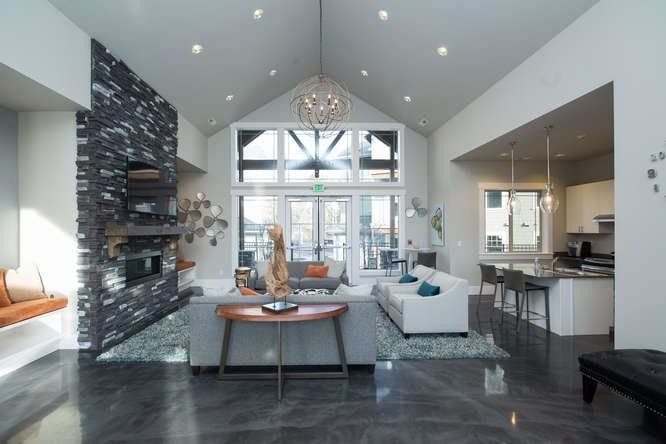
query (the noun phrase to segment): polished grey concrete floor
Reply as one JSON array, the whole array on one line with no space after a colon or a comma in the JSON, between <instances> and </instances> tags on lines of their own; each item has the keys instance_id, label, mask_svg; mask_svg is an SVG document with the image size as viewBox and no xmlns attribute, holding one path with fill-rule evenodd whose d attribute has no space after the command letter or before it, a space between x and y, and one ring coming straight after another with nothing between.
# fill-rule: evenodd
<instances>
[{"instance_id":1,"label":"polished grey concrete floor","mask_svg":"<svg viewBox=\"0 0 666 444\"><path fill-rule=\"evenodd\" d=\"M353 371L348 381L286 381L284 401L278 403L274 381L216 381L213 368L194 378L185 364L98 364L88 356L69 352L57 352L0 379L0 442L226 442L352 443L357 442L528 442L662 442L643 421L643 409L600 386L594 404L583 404L576 358L582 352L610 348L607 337L592 336L573 338L547 337L544 331L535 327L516 335L510 318L501 326L489 320L489 309L476 316L472 298L470 308L471 327L488 336L513 356L506 360L399 361L378 363L374 376L362 370Z\"/></svg>"}]
</instances>

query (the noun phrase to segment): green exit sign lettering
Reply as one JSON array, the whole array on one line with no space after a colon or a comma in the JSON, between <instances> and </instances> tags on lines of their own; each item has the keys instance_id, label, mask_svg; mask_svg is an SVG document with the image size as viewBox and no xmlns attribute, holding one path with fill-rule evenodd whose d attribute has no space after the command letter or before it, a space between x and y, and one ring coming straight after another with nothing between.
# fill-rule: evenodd
<instances>
[{"instance_id":1,"label":"green exit sign lettering","mask_svg":"<svg viewBox=\"0 0 666 444\"><path fill-rule=\"evenodd\" d=\"M320 183L314 183L313 186L313 192L317 192L320 193L325 191L325 187L324 184Z\"/></svg>"}]
</instances>

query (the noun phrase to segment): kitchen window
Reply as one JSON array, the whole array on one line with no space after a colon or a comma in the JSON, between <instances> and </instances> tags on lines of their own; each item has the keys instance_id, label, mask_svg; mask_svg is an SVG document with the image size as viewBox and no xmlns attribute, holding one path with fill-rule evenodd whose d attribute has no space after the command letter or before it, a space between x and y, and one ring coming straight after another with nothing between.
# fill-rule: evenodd
<instances>
[{"instance_id":1,"label":"kitchen window","mask_svg":"<svg viewBox=\"0 0 666 444\"><path fill-rule=\"evenodd\" d=\"M538 205L541 191L517 191L517 196L520 202L520 208L515 214L510 215L507 208L509 196L509 190L485 190L483 194L484 206L483 219L485 230L483 248L483 253L542 253L542 216Z\"/></svg>"}]
</instances>

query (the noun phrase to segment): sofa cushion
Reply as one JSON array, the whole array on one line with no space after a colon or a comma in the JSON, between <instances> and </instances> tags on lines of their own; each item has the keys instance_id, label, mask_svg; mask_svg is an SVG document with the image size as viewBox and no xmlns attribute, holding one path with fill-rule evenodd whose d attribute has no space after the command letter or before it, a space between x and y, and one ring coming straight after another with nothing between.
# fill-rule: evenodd
<instances>
[{"instance_id":1,"label":"sofa cushion","mask_svg":"<svg viewBox=\"0 0 666 444\"><path fill-rule=\"evenodd\" d=\"M265 278L261 277L263 278L258 278L255 283L254 288L260 290L267 290ZM289 287L293 289L295 289L300 288L299 283L300 279L297 277L291 277L290 275L288 282Z\"/></svg>"},{"instance_id":2,"label":"sofa cushion","mask_svg":"<svg viewBox=\"0 0 666 444\"><path fill-rule=\"evenodd\" d=\"M406 300L421 299L421 296L414 294L394 293L389 296L389 305L397 310L401 313L403 313L403 305Z\"/></svg>"},{"instance_id":3,"label":"sofa cushion","mask_svg":"<svg viewBox=\"0 0 666 444\"><path fill-rule=\"evenodd\" d=\"M339 278L313 278L305 277L300 280L299 288L304 289L326 289L335 290L339 286L341 282Z\"/></svg>"},{"instance_id":4,"label":"sofa cushion","mask_svg":"<svg viewBox=\"0 0 666 444\"><path fill-rule=\"evenodd\" d=\"M323 264L329 267L327 277L339 278L345 270L346 266L346 261L339 261L329 257L326 257Z\"/></svg>"},{"instance_id":5,"label":"sofa cushion","mask_svg":"<svg viewBox=\"0 0 666 444\"><path fill-rule=\"evenodd\" d=\"M437 271L433 269L422 265L417 265L411 270L410 274L415 277L419 280L427 279L431 277L431 276Z\"/></svg>"},{"instance_id":6,"label":"sofa cushion","mask_svg":"<svg viewBox=\"0 0 666 444\"><path fill-rule=\"evenodd\" d=\"M308 265L305 272L303 277L314 278L326 278L328 274L329 267L325 265L320 266L318 265Z\"/></svg>"},{"instance_id":7,"label":"sofa cushion","mask_svg":"<svg viewBox=\"0 0 666 444\"><path fill-rule=\"evenodd\" d=\"M13 303L37 299L42 299L48 297L44 293L44 289L40 273L35 264L26 264L14 270L7 270L5 274L5 282L9 297Z\"/></svg>"},{"instance_id":8,"label":"sofa cushion","mask_svg":"<svg viewBox=\"0 0 666 444\"><path fill-rule=\"evenodd\" d=\"M428 281L424 281L420 286L417 292L420 296L426 297L431 296L435 296L439 294L440 292L440 287L438 286L432 285L427 282Z\"/></svg>"},{"instance_id":9,"label":"sofa cushion","mask_svg":"<svg viewBox=\"0 0 666 444\"><path fill-rule=\"evenodd\" d=\"M348 286L344 284L340 284L335 291L334 294L343 296L352 295L370 295L372 292L372 284L353 286Z\"/></svg>"},{"instance_id":10,"label":"sofa cushion","mask_svg":"<svg viewBox=\"0 0 666 444\"><path fill-rule=\"evenodd\" d=\"M292 261L287 261L287 265L289 276L300 278L304 276L307 266L311 264L317 265L321 265L321 262Z\"/></svg>"},{"instance_id":11,"label":"sofa cushion","mask_svg":"<svg viewBox=\"0 0 666 444\"><path fill-rule=\"evenodd\" d=\"M410 296L408 295L398 293L394 293L389 295L388 302L389 300L389 305L396 309L398 312L402 313L403 309L403 300L404 298Z\"/></svg>"},{"instance_id":12,"label":"sofa cushion","mask_svg":"<svg viewBox=\"0 0 666 444\"><path fill-rule=\"evenodd\" d=\"M445 293L457 284L458 284L463 280L459 278L451 275L444 272L439 271L435 273L426 281L431 285L440 287L440 293Z\"/></svg>"},{"instance_id":13,"label":"sofa cushion","mask_svg":"<svg viewBox=\"0 0 666 444\"><path fill-rule=\"evenodd\" d=\"M405 283L410 283L415 282L419 279L416 277L411 275L411 274L408 273L404 275L399 279L398 283L402 284Z\"/></svg>"},{"instance_id":14,"label":"sofa cushion","mask_svg":"<svg viewBox=\"0 0 666 444\"><path fill-rule=\"evenodd\" d=\"M5 282L5 269L0 269L0 308L9 306L12 303L7 292Z\"/></svg>"},{"instance_id":15,"label":"sofa cushion","mask_svg":"<svg viewBox=\"0 0 666 444\"><path fill-rule=\"evenodd\" d=\"M44 298L24 301L14 303L7 307L0 308L0 327L4 327L24 320L50 312L66 307L68 300L65 298Z\"/></svg>"}]
</instances>

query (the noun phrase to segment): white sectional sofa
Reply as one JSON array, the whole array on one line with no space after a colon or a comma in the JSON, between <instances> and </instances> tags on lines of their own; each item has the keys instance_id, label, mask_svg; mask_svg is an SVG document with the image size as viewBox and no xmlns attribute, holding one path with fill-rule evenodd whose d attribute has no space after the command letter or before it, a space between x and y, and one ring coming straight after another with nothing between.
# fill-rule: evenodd
<instances>
[{"instance_id":1,"label":"white sectional sofa","mask_svg":"<svg viewBox=\"0 0 666 444\"><path fill-rule=\"evenodd\" d=\"M429 269L432 273L426 274L425 270L418 270L416 267L413 276L428 276L413 283L405 284L388 283L383 280L384 285L378 284L379 292L378 301L393 321L401 330L405 336L414 333L459 333L466 337L468 331L468 301L469 285L465 279L458 278L441 271ZM423 281L440 288L440 294L433 296L420 296L417 292Z\"/></svg>"},{"instance_id":2,"label":"white sectional sofa","mask_svg":"<svg viewBox=\"0 0 666 444\"><path fill-rule=\"evenodd\" d=\"M389 288L394 287L398 287L406 285L412 285L419 284L426 280L434 274L437 270L421 265L417 265L408 273L417 278L416 282L408 284L401 284L398 282L402 276L388 277L377 277L377 290L378 288L377 300L381 307L388 313L389 311Z\"/></svg>"}]
</instances>

